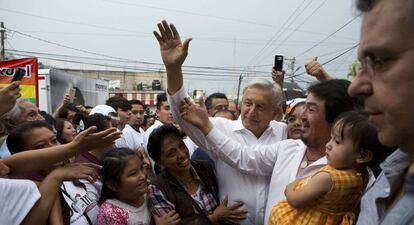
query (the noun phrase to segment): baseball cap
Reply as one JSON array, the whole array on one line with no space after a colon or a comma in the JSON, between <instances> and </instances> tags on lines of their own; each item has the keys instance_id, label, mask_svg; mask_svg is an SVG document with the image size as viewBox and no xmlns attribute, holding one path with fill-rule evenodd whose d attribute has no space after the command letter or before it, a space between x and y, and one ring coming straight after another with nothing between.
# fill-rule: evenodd
<instances>
[{"instance_id":1,"label":"baseball cap","mask_svg":"<svg viewBox=\"0 0 414 225\"><path fill-rule=\"evenodd\" d=\"M287 103L286 114L290 114L297 104L304 102L306 102L306 98L296 98L286 102Z\"/></svg>"},{"instance_id":2,"label":"baseball cap","mask_svg":"<svg viewBox=\"0 0 414 225\"><path fill-rule=\"evenodd\" d=\"M116 120L120 120L120 119L117 112L110 106L106 105L97 105L90 111L89 115L92 115L98 113L110 118L111 119Z\"/></svg>"}]
</instances>

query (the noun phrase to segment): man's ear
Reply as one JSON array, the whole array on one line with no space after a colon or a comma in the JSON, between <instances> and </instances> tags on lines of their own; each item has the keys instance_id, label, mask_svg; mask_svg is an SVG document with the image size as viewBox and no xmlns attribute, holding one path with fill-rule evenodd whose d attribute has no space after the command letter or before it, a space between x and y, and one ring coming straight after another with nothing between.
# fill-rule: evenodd
<instances>
[{"instance_id":1,"label":"man's ear","mask_svg":"<svg viewBox=\"0 0 414 225\"><path fill-rule=\"evenodd\" d=\"M117 192L117 185L112 181L106 181L105 184L108 188L114 192Z\"/></svg>"},{"instance_id":2,"label":"man's ear","mask_svg":"<svg viewBox=\"0 0 414 225\"><path fill-rule=\"evenodd\" d=\"M373 156L373 151L371 150L363 150L360 152L360 156L356 159L356 162L359 164L363 164L367 163L372 160Z\"/></svg>"}]
</instances>

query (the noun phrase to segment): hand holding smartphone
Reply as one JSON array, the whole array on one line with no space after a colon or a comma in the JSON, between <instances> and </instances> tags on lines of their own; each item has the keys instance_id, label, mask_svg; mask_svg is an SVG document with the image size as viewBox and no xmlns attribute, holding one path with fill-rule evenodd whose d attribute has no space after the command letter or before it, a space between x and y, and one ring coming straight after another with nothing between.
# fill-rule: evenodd
<instances>
[{"instance_id":1,"label":"hand holding smartphone","mask_svg":"<svg viewBox=\"0 0 414 225\"><path fill-rule=\"evenodd\" d=\"M71 103L73 103L75 98L76 89L74 88L70 88L69 91L68 95L69 95L70 104Z\"/></svg>"},{"instance_id":2,"label":"hand holding smartphone","mask_svg":"<svg viewBox=\"0 0 414 225\"><path fill-rule=\"evenodd\" d=\"M283 69L283 61L284 57L281 55L275 55L275 59L274 68L276 71L282 71Z\"/></svg>"},{"instance_id":3,"label":"hand holding smartphone","mask_svg":"<svg viewBox=\"0 0 414 225\"><path fill-rule=\"evenodd\" d=\"M22 79L24 76L26 72L27 71L21 68L17 68L16 72L15 73L12 78L11 82L18 81L22 80Z\"/></svg>"}]
</instances>

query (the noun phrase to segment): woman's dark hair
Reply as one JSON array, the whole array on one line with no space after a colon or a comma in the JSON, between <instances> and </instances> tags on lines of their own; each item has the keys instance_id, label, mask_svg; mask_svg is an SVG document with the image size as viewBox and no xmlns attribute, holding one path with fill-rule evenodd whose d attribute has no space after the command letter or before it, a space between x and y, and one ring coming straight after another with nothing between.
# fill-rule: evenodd
<instances>
[{"instance_id":1,"label":"woman's dark hair","mask_svg":"<svg viewBox=\"0 0 414 225\"><path fill-rule=\"evenodd\" d=\"M369 163L368 161L368 165L373 171L375 175L378 171L379 165L386 157L393 152L397 148L392 148L382 145L379 140L376 128L368 121L367 115L361 112L357 111L348 111L339 115L335 120L333 128L338 126L341 133L341 139L343 139L346 131L350 135L353 141L354 145L354 150L371 150L373 154L373 158Z\"/></svg>"},{"instance_id":2,"label":"woman's dark hair","mask_svg":"<svg viewBox=\"0 0 414 225\"><path fill-rule=\"evenodd\" d=\"M79 108L78 110L75 105L72 103L68 103L68 104L61 108L61 109L58 114L58 118L68 119L67 118L69 114L69 111L79 112Z\"/></svg>"},{"instance_id":3,"label":"woman's dark hair","mask_svg":"<svg viewBox=\"0 0 414 225\"><path fill-rule=\"evenodd\" d=\"M202 214L196 214L185 217L176 225L212 225L212 223L208 218L206 215Z\"/></svg>"},{"instance_id":4,"label":"woman's dark hair","mask_svg":"<svg viewBox=\"0 0 414 225\"><path fill-rule=\"evenodd\" d=\"M56 137L59 142L59 143L64 144L69 143L63 139L63 135L64 125L65 122L71 123L67 120L62 118L58 118L54 121L56 121L55 127L57 134L56 132Z\"/></svg>"},{"instance_id":5,"label":"woman's dark hair","mask_svg":"<svg viewBox=\"0 0 414 225\"><path fill-rule=\"evenodd\" d=\"M183 136L183 135L174 125L170 124L165 124L161 126L153 130L153 131L149 137L147 147L148 153L151 158L155 161L159 161L161 156L161 143L162 145L164 139L168 137L176 137L182 140Z\"/></svg>"},{"instance_id":6,"label":"woman's dark hair","mask_svg":"<svg viewBox=\"0 0 414 225\"><path fill-rule=\"evenodd\" d=\"M316 95L319 98L325 101L325 119L328 123L332 123L338 115L344 112L351 110L357 110L362 108L363 104L361 98L357 97L353 97L349 96L347 91L351 81L340 79L333 79L320 82L313 85L308 88L308 93Z\"/></svg>"},{"instance_id":7,"label":"woman's dark hair","mask_svg":"<svg viewBox=\"0 0 414 225\"><path fill-rule=\"evenodd\" d=\"M7 138L6 142L8 148L12 154L13 154L24 151L30 149L25 149L25 141L31 137L27 137L28 132L32 131L33 129L40 128L46 128L53 132L54 132L54 129L50 124L43 120L39 120L35 121L30 121L20 124L14 129L11 132Z\"/></svg>"},{"instance_id":8,"label":"woman's dark hair","mask_svg":"<svg viewBox=\"0 0 414 225\"><path fill-rule=\"evenodd\" d=\"M118 185L120 184L123 171L129 159L134 156L138 156L142 162L143 157L140 153L132 150L128 148L113 148L106 152L102 157L100 161L100 165L102 166L101 173L101 177L103 185L102 187L101 194L98 204L101 205L108 199L116 198L115 192L110 189L107 185L108 182L113 182L113 184Z\"/></svg>"},{"instance_id":9,"label":"woman's dark hair","mask_svg":"<svg viewBox=\"0 0 414 225\"><path fill-rule=\"evenodd\" d=\"M96 126L97 128L97 132L103 131L109 128L110 120L111 119L99 113L94 113L96 114L91 115L88 117L85 125L85 129L87 129L92 126Z\"/></svg>"}]
</instances>

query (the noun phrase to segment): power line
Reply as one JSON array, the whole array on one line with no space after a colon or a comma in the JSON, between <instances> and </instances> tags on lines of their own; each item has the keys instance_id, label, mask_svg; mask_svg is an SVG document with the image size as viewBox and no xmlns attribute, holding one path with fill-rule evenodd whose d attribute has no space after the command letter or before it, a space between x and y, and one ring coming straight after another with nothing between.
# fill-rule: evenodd
<instances>
[{"instance_id":1,"label":"power line","mask_svg":"<svg viewBox=\"0 0 414 225\"><path fill-rule=\"evenodd\" d=\"M93 24L90 24L82 22L66 20L40 15L31 14L26 12L18 11L13 9L9 9L0 7L0 11L27 16L36 18L46 20L63 23L77 25L90 27L114 31L122 31L132 33L148 35L148 33L142 32L141 32L134 30L124 29L116 27L105 26ZM235 19L234 22L245 23L253 24L272 28L277 27L277 26L270 24L260 23L256 22L248 21L243 22L243 20ZM324 33L317 32L305 30L299 30L299 32L307 33L311 34L320 35L327 35ZM342 36L338 36L338 38L341 38L351 40L355 40L354 38ZM212 15L209 15L205 14L206 17L211 18L215 17L216 16ZM217 18L215 19L220 19L220 17L216 17ZM232 18L227 18L228 21ZM225 19L225 17L222 18ZM167 10L169 9L164 9ZM204 14L199 14L202 15ZM283 28L286 29L288 28Z\"/></svg>"},{"instance_id":2,"label":"power line","mask_svg":"<svg viewBox=\"0 0 414 225\"><path fill-rule=\"evenodd\" d=\"M125 69L137 71L148 72L165 72L161 69L157 68L145 68L141 67L125 66L110 64L105 64L93 62L89 62L70 59L65 59L57 58L50 56L41 56L34 54L27 54L21 53L17 52L19 53L14 53L14 55L24 56L27 57L34 57L51 60L65 62L73 63L77 63L96 66L109 67L121 69ZM219 74L212 74L211 72L207 71L193 71L183 70L184 75L192 75L213 77L220 78L230 78L232 77L237 79L238 75L227 74L223 73Z\"/></svg>"},{"instance_id":3,"label":"power line","mask_svg":"<svg viewBox=\"0 0 414 225\"><path fill-rule=\"evenodd\" d=\"M324 0L316 9L304 19L301 24L298 25L290 34L286 36L284 40L277 45L271 52L276 52L276 51L282 44L286 42L286 40L290 38L301 26L307 22L310 18L311 17L328 1L326 0Z\"/></svg>"},{"instance_id":4,"label":"power line","mask_svg":"<svg viewBox=\"0 0 414 225\"><path fill-rule=\"evenodd\" d=\"M125 63L131 63L130 61L118 60L113 59L109 59L90 57L79 56L69 55L50 53L28 51L9 49L5 49L11 52L30 54L51 56L53 57L68 58L83 59L87 60L100 61L110 62ZM184 71L191 72L199 72L224 75L239 74L240 70L235 70L224 68L219 68L213 67L203 68L193 69L196 67L191 67L190 69L184 68ZM248 72L251 73L260 73L267 74L270 72L264 71L249 70ZM164 64L160 64L161 67Z\"/></svg>"},{"instance_id":5,"label":"power line","mask_svg":"<svg viewBox=\"0 0 414 225\"><path fill-rule=\"evenodd\" d=\"M357 18L360 16L356 16L350 20L335 31L334 32L330 34L319 42L303 52L296 56L294 57L296 58L303 55L308 52L310 51L331 37L344 28L351 23Z\"/></svg>"},{"instance_id":6,"label":"power line","mask_svg":"<svg viewBox=\"0 0 414 225\"><path fill-rule=\"evenodd\" d=\"M303 0L295 9L290 15L287 19L283 24L267 43L255 54L249 62L248 64L253 63L256 61L257 57L259 57L262 52L274 41L280 36L278 36L281 32L283 27L287 24L288 24L291 19L302 6L306 1L307 0Z\"/></svg>"},{"instance_id":7,"label":"power line","mask_svg":"<svg viewBox=\"0 0 414 225\"><path fill-rule=\"evenodd\" d=\"M72 47L58 43L50 41L31 35L25 34L21 32L7 28L7 30L12 31L18 34L34 39L61 47L77 51L84 53L86 53L112 59L121 60L124 62L135 63L143 64L147 65L164 66L164 64L158 63L149 62L141 61L134 60L117 57L112 56L94 52ZM238 71L234 69L221 68L213 67L192 66L190 66L186 65L188 66L182 66L185 68L194 68L211 69L227 71ZM261 73L266 73L268 72L262 71L256 71L254 72ZM237 72L241 72L246 70L240 70Z\"/></svg>"},{"instance_id":8,"label":"power line","mask_svg":"<svg viewBox=\"0 0 414 225\"><path fill-rule=\"evenodd\" d=\"M349 52L353 50L358 46L359 46L359 43L355 45L338 55L327 61L321 64L322 66L327 64L333 61ZM306 72L304 72L297 74L295 76L295 74L291 76L286 77L288 78L291 78L300 76L306 74Z\"/></svg>"}]
</instances>

